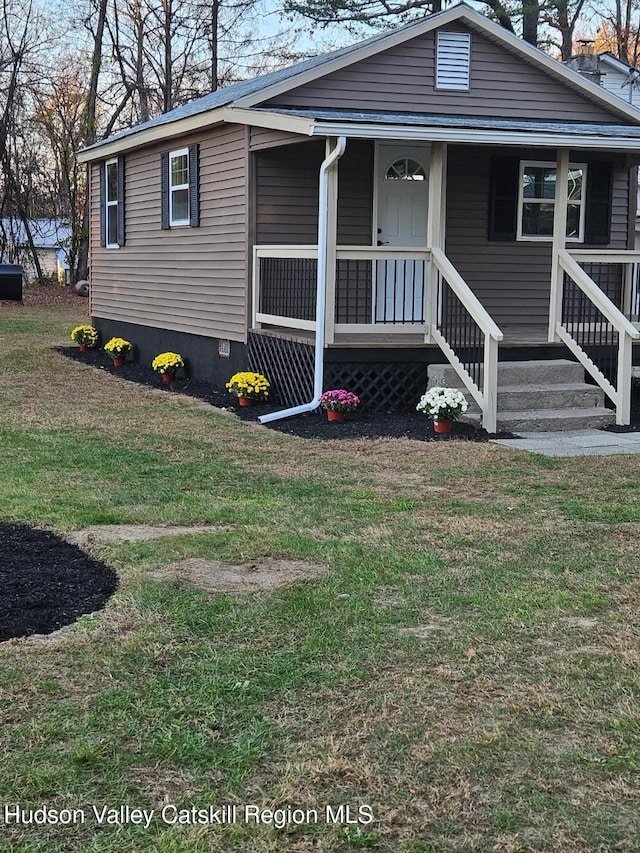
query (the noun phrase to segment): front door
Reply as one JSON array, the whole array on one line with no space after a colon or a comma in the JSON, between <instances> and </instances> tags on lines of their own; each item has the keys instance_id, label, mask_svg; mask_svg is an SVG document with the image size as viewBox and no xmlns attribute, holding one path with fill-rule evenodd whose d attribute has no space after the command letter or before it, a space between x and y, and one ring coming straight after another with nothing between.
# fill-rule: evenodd
<instances>
[{"instance_id":1,"label":"front door","mask_svg":"<svg viewBox=\"0 0 640 853\"><path fill-rule=\"evenodd\" d=\"M427 244L428 179L430 149L428 145L380 144L377 151L376 180L377 197L376 214L377 245L407 248L424 248ZM376 261L375 288L375 322L423 322L425 262L416 260L389 259Z\"/></svg>"}]
</instances>

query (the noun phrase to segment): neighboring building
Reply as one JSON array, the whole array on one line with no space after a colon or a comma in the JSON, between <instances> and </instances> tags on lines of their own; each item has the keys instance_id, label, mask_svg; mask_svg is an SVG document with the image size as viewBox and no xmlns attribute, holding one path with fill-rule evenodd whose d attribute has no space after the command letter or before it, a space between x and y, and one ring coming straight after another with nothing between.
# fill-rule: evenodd
<instances>
[{"instance_id":1,"label":"neighboring building","mask_svg":"<svg viewBox=\"0 0 640 853\"><path fill-rule=\"evenodd\" d=\"M632 106L640 109L640 71L615 57L610 52L591 53L587 51L571 57L567 64L597 84Z\"/></svg>"},{"instance_id":2,"label":"neighboring building","mask_svg":"<svg viewBox=\"0 0 640 853\"><path fill-rule=\"evenodd\" d=\"M67 273L69 268L64 245L71 238L71 228L61 220L51 219L35 219L28 222L29 228L43 274L49 277L54 277L62 284L66 283ZM18 220L3 217L0 221L0 258L5 262L21 264L25 270L25 277L29 280L35 276L35 267L31 258L28 239L23 223Z\"/></svg>"},{"instance_id":3,"label":"neighboring building","mask_svg":"<svg viewBox=\"0 0 640 853\"><path fill-rule=\"evenodd\" d=\"M192 374L222 384L234 370L249 366L267 372L284 404L299 404L323 387L349 386L371 406L407 405L424 388L426 365L449 360L480 407L488 430L496 426L497 359L578 358L615 402L620 422L628 422L632 341L639 336L629 317L636 186L630 182L630 161L640 153L640 112L467 7L460 5L393 32L214 93L90 147L79 156L91 166L91 313L105 337L117 333L134 341L144 361L169 348L187 356Z\"/></svg>"}]
</instances>

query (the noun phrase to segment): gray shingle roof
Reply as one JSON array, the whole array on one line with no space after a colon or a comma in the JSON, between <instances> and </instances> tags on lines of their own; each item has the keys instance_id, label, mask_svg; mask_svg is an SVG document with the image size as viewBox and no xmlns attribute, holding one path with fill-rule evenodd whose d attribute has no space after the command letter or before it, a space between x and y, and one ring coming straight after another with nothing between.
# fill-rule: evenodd
<instances>
[{"instance_id":1,"label":"gray shingle roof","mask_svg":"<svg viewBox=\"0 0 640 853\"><path fill-rule=\"evenodd\" d=\"M299 75L323 66L337 59L359 50L368 45L374 45L389 36L389 30L349 46L312 57L285 68L251 79L236 83L196 99L155 118L122 131L86 149L91 150L98 147L107 141L111 142L131 135L143 130L172 123L183 119L229 105L246 97L259 92L273 85L292 80ZM399 29L408 29L416 24L414 22Z\"/></svg>"},{"instance_id":2,"label":"gray shingle roof","mask_svg":"<svg viewBox=\"0 0 640 853\"><path fill-rule=\"evenodd\" d=\"M312 118L318 121L387 124L426 127L460 128L467 129L543 132L565 134L569 131L588 136L623 137L640 138L640 127L611 123L558 122L530 119L469 116L397 112L383 112L334 109L274 108L270 107L268 112L305 118Z\"/></svg>"}]
</instances>

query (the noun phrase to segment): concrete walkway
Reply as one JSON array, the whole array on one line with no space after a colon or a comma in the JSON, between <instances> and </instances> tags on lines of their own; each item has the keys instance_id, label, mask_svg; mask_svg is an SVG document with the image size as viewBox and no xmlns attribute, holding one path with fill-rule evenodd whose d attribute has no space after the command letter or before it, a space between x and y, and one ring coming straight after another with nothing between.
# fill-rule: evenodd
<instances>
[{"instance_id":1,"label":"concrete walkway","mask_svg":"<svg viewBox=\"0 0 640 853\"><path fill-rule=\"evenodd\" d=\"M518 433L519 438L509 439L494 439L493 442L510 448L533 452L553 457L594 456L621 454L640 454L640 432L617 433L594 429L556 432L528 432Z\"/></svg>"}]
</instances>

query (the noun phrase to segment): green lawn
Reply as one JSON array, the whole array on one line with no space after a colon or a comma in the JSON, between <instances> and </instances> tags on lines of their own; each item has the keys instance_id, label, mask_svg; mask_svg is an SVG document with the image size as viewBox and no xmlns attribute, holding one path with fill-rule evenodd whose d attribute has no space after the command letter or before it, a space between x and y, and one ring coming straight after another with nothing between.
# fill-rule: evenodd
<instances>
[{"instance_id":1,"label":"green lawn","mask_svg":"<svg viewBox=\"0 0 640 853\"><path fill-rule=\"evenodd\" d=\"M322 443L285 436L114 378L51 352L84 317L69 308L0 308L0 522L24 522L63 532L98 524L211 525L209 532L91 547L93 554L117 568L121 586L106 609L45 640L14 640L0 645L0 825L0 853L193 853L372 850L417 853L448 851L640 851L639 663L640 456L552 460L491 445L387 440ZM270 557L310 561L328 568L322 577L265 594L214 594L152 577L164 565L196 557L243 563ZM50 810L45 823L18 823L12 816L14 807Z\"/></svg>"}]
</instances>

